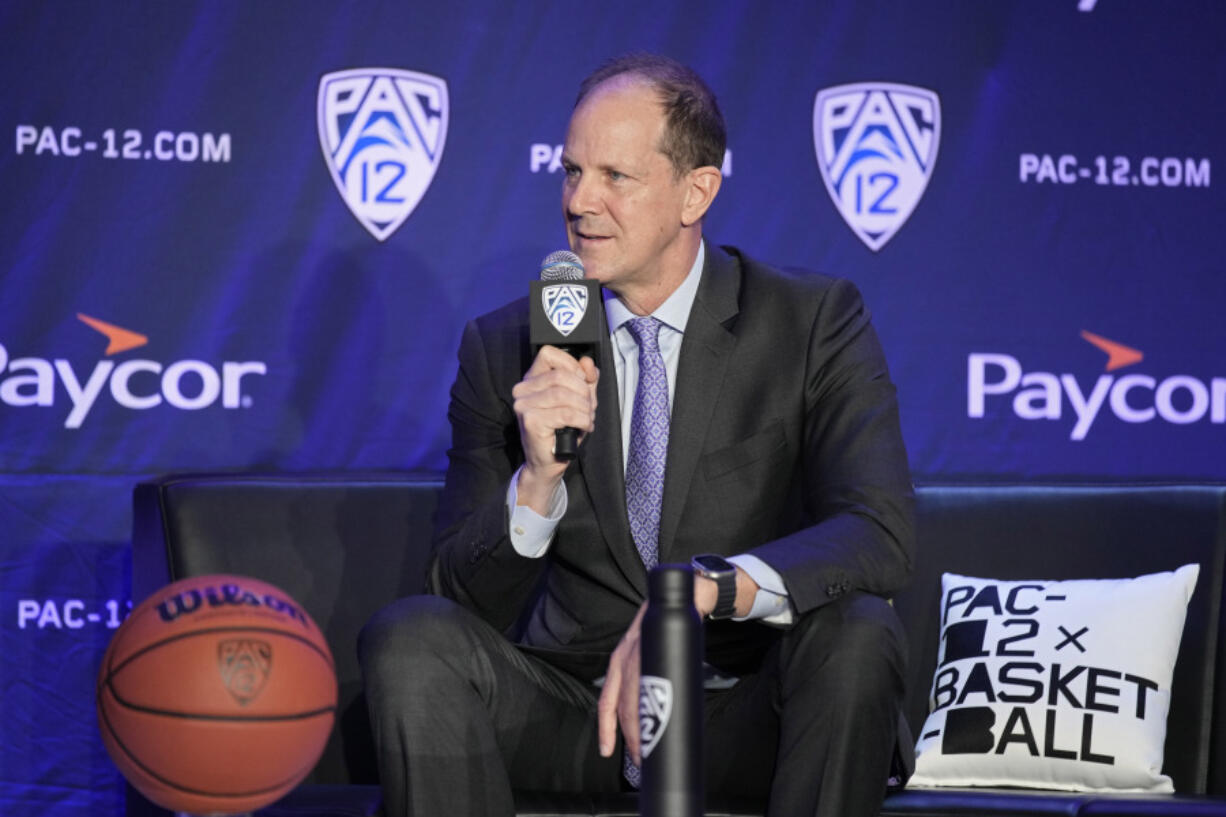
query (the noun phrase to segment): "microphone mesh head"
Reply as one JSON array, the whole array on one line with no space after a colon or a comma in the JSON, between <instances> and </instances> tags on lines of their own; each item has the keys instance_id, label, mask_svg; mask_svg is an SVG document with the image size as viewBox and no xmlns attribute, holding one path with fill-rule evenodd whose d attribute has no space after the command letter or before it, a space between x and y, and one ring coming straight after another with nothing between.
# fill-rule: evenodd
<instances>
[{"instance_id":1,"label":"microphone mesh head","mask_svg":"<svg viewBox=\"0 0 1226 817\"><path fill-rule=\"evenodd\" d=\"M540 280L545 281L564 281L581 280L584 276L583 264L577 255L567 250L561 250L552 253L543 260L541 265Z\"/></svg>"}]
</instances>

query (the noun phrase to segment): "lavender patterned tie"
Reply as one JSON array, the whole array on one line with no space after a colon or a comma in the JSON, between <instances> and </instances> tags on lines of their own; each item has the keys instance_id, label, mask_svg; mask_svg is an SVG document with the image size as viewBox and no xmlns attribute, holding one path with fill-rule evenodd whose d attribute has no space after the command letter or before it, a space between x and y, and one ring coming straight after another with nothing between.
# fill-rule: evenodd
<instances>
[{"instance_id":1,"label":"lavender patterned tie","mask_svg":"<svg viewBox=\"0 0 1226 817\"><path fill-rule=\"evenodd\" d=\"M639 375L631 422L629 450L625 478L627 507L633 539L647 569L653 569L658 563L658 539L670 416L667 376L657 337L662 322L652 317L640 317L629 320L626 325L639 347Z\"/></svg>"},{"instance_id":2,"label":"lavender patterned tie","mask_svg":"<svg viewBox=\"0 0 1226 817\"><path fill-rule=\"evenodd\" d=\"M670 416L667 375L658 344L660 320L650 317L633 318L625 324L639 346L639 374L632 414L628 458L625 477L626 501L632 536L646 568L650 570L658 564L658 538ZM641 770L632 763L628 751L623 758L623 774L636 790L641 786Z\"/></svg>"}]
</instances>

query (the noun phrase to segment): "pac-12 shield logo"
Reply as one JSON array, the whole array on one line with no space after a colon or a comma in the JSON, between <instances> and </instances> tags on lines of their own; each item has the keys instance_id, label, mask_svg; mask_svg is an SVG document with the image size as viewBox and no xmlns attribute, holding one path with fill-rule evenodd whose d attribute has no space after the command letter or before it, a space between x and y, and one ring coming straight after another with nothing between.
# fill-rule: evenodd
<instances>
[{"instance_id":1,"label":"pac-12 shield logo","mask_svg":"<svg viewBox=\"0 0 1226 817\"><path fill-rule=\"evenodd\" d=\"M440 77L388 67L346 70L327 74L320 79L317 107L317 123L321 147L334 183L355 217L379 241L385 240L409 217L430 186L441 158L446 138L449 108L447 85Z\"/></svg>"},{"instance_id":2,"label":"pac-12 shield logo","mask_svg":"<svg viewBox=\"0 0 1226 817\"><path fill-rule=\"evenodd\" d=\"M936 159L940 138L940 102L935 91L895 83L857 83L823 89L817 92L814 109L814 138L818 163L826 188L847 224L873 252L878 251L904 224L922 197Z\"/></svg>"},{"instance_id":3,"label":"pac-12 shield logo","mask_svg":"<svg viewBox=\"0 0 1226 817\"><path fill-rule=\"evenodd\" d=\"M641 755L644 759L649 756L659 742L666 729L670 719L673 706L673 691L671 681L662 677L643 674L640 678L640 727Z\"/></svg>"},{"instance_id":4,"label":"pac-12 shield logo","mask_svg":"<svg viewBox=\"0 0 1226 817\"><path fill-rule=\"evenodd\" d=\"M545 314L552 325L565 337L572 333L582 320L588 304L588 292L585 286L570 284L553 284L542 288L541 295Z\"/></svg>"},{"instance_id":5,"label":"pac-12 shield logo","mask_svg":"<svg viewBox=\"0 0 1226 817\"><path fill-rule=\"evenodd\" d=\"M224 685L239 704L245 706L257 697L263 689L271 672L272 646L267 642L257 639L226 639L218 642L218 666Z\"/></svg>"}]
</instances>

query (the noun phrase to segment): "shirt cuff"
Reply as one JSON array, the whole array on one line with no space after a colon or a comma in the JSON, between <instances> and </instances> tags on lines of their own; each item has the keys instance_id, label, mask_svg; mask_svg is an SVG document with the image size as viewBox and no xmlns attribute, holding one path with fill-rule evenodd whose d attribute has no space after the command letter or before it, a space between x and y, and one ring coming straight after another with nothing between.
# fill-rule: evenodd
<instances>
[{"instance_id":1,"label":"shirt cuff","mask_svg":"<svg viewBox=\"0 0 1226 817\"><path fill-rule=\"evenodd\" d=\"M548 551L557 525L565 513L567 506L567 494L564 483L560 482L551 497L548 516L542 516L529 507L517 505L517 488L518 478L523 466L521 466L511 478L507 491L506 500L509 522L509 535L511 543L516 552L527 558L540 558Z\"/></svg>"},{"instance_id":2,"label":"shirt cuff","mask_svg":"<svg viewBox=\"0 0 1226 817\"><path fill-rule=\"evenodd\" d=\"M779 573L759 558L747 553L729 557L728 561L745 571L759 586L750 611L748 615L734 620L759 620L764 623L782 626L792 625L794 616L788 592Z\"/></svg>"}]
</instances>

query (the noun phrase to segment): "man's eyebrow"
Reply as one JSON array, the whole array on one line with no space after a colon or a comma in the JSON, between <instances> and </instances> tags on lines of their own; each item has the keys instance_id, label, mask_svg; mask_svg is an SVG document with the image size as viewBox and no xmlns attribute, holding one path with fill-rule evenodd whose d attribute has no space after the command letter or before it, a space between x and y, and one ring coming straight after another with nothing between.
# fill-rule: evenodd
<instances>
[{"instance_id":1,"label":"man's eyebrow","mask_svg":"<svg viewBox=\"0 0 1226 817\"><path fill-rule=\"evenodd\" d=\"M640 174L640 170L632 165L621 163L614 164L612 163L606 163L598 165L596 169L602 172L616 172L628 177L636 177Z\"/></svg>"},{"instance_id":2,"label":"man's eyebrow","mask_svg":"<svg viewBox=\"0 0 1226 817\"><path fill-rule=\"evenodd\" d=\"M626 165L609 163L605 162L588 169L603 173L615 172L631 178L636 178L640 175L635 169ZM563 152L559 160L562 165L579 168L580 164L571 158L567 153Z\"/></svg>"}]
</instances>

